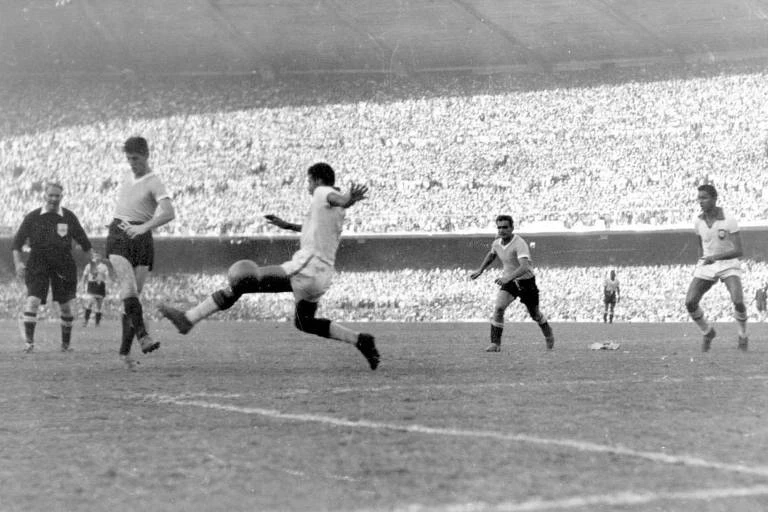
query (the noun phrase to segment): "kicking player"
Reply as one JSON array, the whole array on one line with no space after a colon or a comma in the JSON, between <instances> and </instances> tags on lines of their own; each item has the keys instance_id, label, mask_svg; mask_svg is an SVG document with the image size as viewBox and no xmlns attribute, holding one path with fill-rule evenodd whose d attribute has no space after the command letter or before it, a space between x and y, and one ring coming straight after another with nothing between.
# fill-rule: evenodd
<instances>
[{"instance_id":1,"label":"kicking player","mask_svg":"<svg viewBox=\"0 0 768 512\"><path fill-rule=\"evenodd\" d=\"M604 324L608 322L612 323L614 318L614 310L620 299L620 289L619 280L617 279L615 270L611 270L609 278L604 279L603 292L604 312L603 316Z\"/></svg>"},{"instance_id":2,"label":"kicking player","mask_svg":"<svg viewBox=\"0 0 768 512\"><path fill-rule=\"evenodd\" d=\"M85 307L84 311L83 328L88 325L92 312L95 312L94 318L95 326L99 326L102 316L102 312L103 302L106 295L106 282L109 272L107 265L102 260L102 256L98 253L94 252L91 260L85 267L82 278L82 282L85 295Z\"/></svg>"},{"instance_id":3,"label":"kicking player","mask_svg":"<svg viewBox=\"0 0 768 512\"><path fill-rule=\"evenodd\" d=\"M124 313L122 319L122 338L119 355L129 370L135 370L134 361L129 357L134 336L138 339L143 353L153 352L161 345L150 337L143 319L143 309L139 298L143 287L154 263L154 250L152 230L174 220L175 213L170 196L161 180L152 170L148 163L149 149L147 141L142 137L131 137L126 140L123 149L131 169L130 173L126 173L118 191L114 217L109 227L106 245L106 253L115 272L119 288L119 295L123 303Z\"/></svg>"},{"instance_id":4,"label":"kicking player","mask_svg":"<svg viewBox=\"0 0 768 512\"><path fill-rule=\"evenodd\" d=\"M503 275L494 281L500 286L496 299L493 316L491 321L490 344L486 349L487 352L500 352L500 348L504 324L504 315L508 306L517 298L525 305L531 317L540 327L545 337L547 349L553 349L555 340L552 328L549 324L545 315L539 310L539 292L532 267L529 246L522 237L513 233L514 226L512 217L508 215L499 215L496 219L498 238L494 240L490 250L484 259L480 268L469 275L472 280L477 279L497 257L501 260L503 267Z\"/></svg>"},{"instance_id":5,"label":"kicking player","mask_svg":"<svg viewBox=\"0 0 768 512\"><path fill-rule=\"evenodd\" d=\"M695 230L699 239L700 257L694 270L693 278L686 295L685 305L691 317L703 334L702 349L705 353L710 350L711 344L716 335L715 329L707 320L699 304L704 294L718 281L723 281L730 295L738 330L738 348L745 351L748 347L747 324L747 314L744 302L741 278L741 266L739 258L743 255L742 243L737 220L732 215L726 215L722 208L717 206L718 193L713 185L707 184L698 187L697 199L702 212L695 220Z\"/></svg>"},{"instance_id":6,"label":"kicking player","mask_svg":"<svg viewBox=\"0 0 768 512\"><path fill-rule=\"evenodd\" d=\"M318 302L329 288L335 272L334 264L347 208L366 198L368 186L352 184L346 193L342 193L335 186L335 173L331 166L325 163L316 163L307 170L308 191L312 197L309 210L303 225L293 224L273 215L265 216L270 223L280 228L300 232L300 248L289 261L279 265L260 267L251 260L242 260L235 263L228 270L229 286L215 292L201 303L185 312L164 304L159 305L159 312L171 321L181 334L187 334L195 324L217 312L231 308L243 294L293 292L295 300L295 325L299 330L319 336L352 344L363 354L372 370L377 368L380 358L372 335L353 331L330 320L316 317Z\"/></svg>"}]
</instances>

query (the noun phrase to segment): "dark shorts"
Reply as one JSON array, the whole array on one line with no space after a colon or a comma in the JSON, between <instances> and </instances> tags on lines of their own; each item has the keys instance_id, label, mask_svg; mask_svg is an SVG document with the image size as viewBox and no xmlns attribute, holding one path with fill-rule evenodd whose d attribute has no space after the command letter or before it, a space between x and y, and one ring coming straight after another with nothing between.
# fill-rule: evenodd
<instances>
[{"instance_id":1,"label":"dark shorts","mask_svg":"<svg viewBox=\"0 0 768 512\"><path fill-rule=\"evenodd\" d=\"M604 296L604 304L607 305L615 305L617 300L616 295L615 293L605 293Z\"/></svg>"},{"instance_id":2,"label":"dark shorts","mask_svg":"<svg viewBox=\"0 0 768 512\"><path fill-rule=\"evenodd\" d=\"M119 226L122 221L118 219L114 219L109 228L106 244L106 254L108 258L112 254L122 256L130 262L133 267L143 266L147 266L151 272L153 267L154 257L154 252L152 232L150 231L133 239L126 235L125 233Z\"/></svg>"},{"instance_id":3,"label":"dark shorts","mask_svg":"<svg viewBox=\"0 0 768 512\"><path fill-rule=\"evenodd\" d=\"M106 293L106 286L105 282L89 281L87 284L87 294L98 297L105 297Z\"/></svg>"},{"instance_id":4,"label":"dark shorts","mask_svg":"<svg viewBox=\"0 0 768 512\"><path fill-rule=\"evenodd\" d=\"M513 280L501 286L501 290L507 292L515 298L519 298L520 302L522 303L531 311L535 310L539 305L539 290L536 284L535 276L531 278L520 280Z\"/></svg>"},{"instance_id":5,"label":"dark shorts","mask_svg":"<svg viewBox=\"0 0 768 512\"><path fill-rule=\"evenodd\" d=\"M25 278L25 282L28 296L36 297L40 299L42 304L46 304L49 288L52 290L52 299L60 304L68 302L76 297L78 280L76 267L74 263L70 266L65 268L41 267L27 268Z\"/></svg>"}]
</instances>

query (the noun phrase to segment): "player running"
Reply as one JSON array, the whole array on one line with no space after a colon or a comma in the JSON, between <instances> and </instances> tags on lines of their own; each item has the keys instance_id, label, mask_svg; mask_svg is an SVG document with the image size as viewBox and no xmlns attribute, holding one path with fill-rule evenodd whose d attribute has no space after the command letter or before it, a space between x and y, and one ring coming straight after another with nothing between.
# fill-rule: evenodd
<instances>
[{"instance_id":1,"label":"player running","mask_svg":"<svg viewBox=\"0 0 768 512\"><path fill-rule=\"evenodd\" d=\"M270 223L280 228L300 232L300 247L291 260L280 265L260 267L252 260L242 260L235 263L228 270L229 286L215 292L201 303L185 312L164 304L159 305L160 313L171 321L181 334L187 334L195 324L217 312L231 308L244 293L272 293L293 292L295 300L294 324L299 330L319 336L352 344L363 354L372 370L377 368L380 358L372 335L353 331L328 319L316 317L318 302L330 287L335 272L334 265L346 210L356 203L366 198L368 187L353 183L345 194L335 187L335 173L331 166L325 163L316 163L307 170L308 191L312 197L309 210L303 225L293 224L273 215L265 216Z\"/></svg>"},{"instance_id":2,"label":"player running","mask_svg":"<svg viewBox=\"0 0 768 512\"><path fill-rule=\"evenodd\" d=\"M539 309L539 291L531 263L529 246L523 238L513 233L514 225L512 217L508 215L499 215L496 219L498 237L493 242L479 269L470 274L471 279L477 279L498 256L503 266L503 275L494 281L500 286L496 299L493 316L491 321L490 344L486 349L487 352L500 352L500 348L504 323L504 315L508 306L517 298L525 305L531 317L540 327L545 337L547 349L553 349L555 340L553 331L546 317Z\"/></svg>"}]
</instances>

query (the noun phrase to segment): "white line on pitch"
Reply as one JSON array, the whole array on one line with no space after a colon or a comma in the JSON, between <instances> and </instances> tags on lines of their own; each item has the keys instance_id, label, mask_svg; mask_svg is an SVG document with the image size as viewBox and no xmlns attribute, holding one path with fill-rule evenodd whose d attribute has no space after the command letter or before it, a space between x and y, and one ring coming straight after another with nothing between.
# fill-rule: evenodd
<instances>
[{"instance_id":1,"label":"white line on pitch","mask_svg":"<svg viewBox=\"0 0 768 512\"><path fill-rule=\"evenodd\" d=\"M152 395L151 398L162 403L195 407L269 417L273 419L317 423L342 427L362 429L385 430L454 437L483 438L532 444L563 447L585 452L605 453L648 460L671 465L680 465L768 477L768 466L751 467L739 464L720 463L686 455L671 455L658 452L640 451L629 448L568 439L555 439L543 438L525 434L511 434L491 431L439 428L413 424L405 425L364 420L355 421L336 417L311 414L285 413L276 410L232 405L185 399L172 396Z\"/></svg>"},{"instance_id":2,"label":"white line on pitch","mask_svg":"<svg viewBox=\"0 0 768 512\"><path fill-rule=\"evenodd\" d=\"M768 381L768 375L755 375L753 376L706 376L698 378L687 378L663 376L651 380L638 378L634 379L602 379L560 381L522 382L457 383L449 384L420 384L393 386L389 385L365 388L355 387L338 387L322 390L323 393L343 394L352 392L359 393L370 393L403 390L413 391L419 389L429 390L452 389L492 388L496 389L500 388L553 386L562 387L581 385L606 385L629 384L657 384L664 383L673 384L699 380L706 382ZM280 396L305 395L312 393L311 389L298 389L280 392Z\"/></svg>"},{"instance_id":3,"label":"white line on pitch","mask_svg":"<svg viewBox=\"0 0 768 512\"><path fill-rule=\"evenodd\" d=\"M475 512L482 511L505 512L536 512L550 510L563 510L604 505L615 506L627 506L647 504L662 501L698 501L746 497L763 496L768 495L768 486L763 485L754 487L740 488L705 489L701 490L673 492L622 492L614 494L602 495L580 496L553 500L535 499L522 502L504 502L496 504L477 502L473 503L432 506L413 504L400 508L395 508L392 512L428 512L432 511L449 512Z\"/></svg>"}]
</instances>

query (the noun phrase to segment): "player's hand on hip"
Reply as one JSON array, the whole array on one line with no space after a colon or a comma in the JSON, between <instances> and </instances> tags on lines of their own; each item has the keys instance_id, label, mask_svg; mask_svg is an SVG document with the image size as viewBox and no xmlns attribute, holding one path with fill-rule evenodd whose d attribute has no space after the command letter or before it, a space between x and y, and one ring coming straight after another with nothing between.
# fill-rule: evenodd
<instances>
[{"instance_id":1,"label":"player's hand on hip","mask_svg":"<svg viewBox=\"0 0 768 512\"><path fill-rule=\"evenodd\" d=\"M508 283L509 280L506 280L502 278L498 278L494 281L497 285L502 286Z\"/></svg>"}]
</instances>

